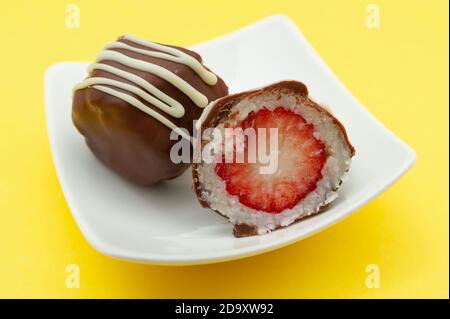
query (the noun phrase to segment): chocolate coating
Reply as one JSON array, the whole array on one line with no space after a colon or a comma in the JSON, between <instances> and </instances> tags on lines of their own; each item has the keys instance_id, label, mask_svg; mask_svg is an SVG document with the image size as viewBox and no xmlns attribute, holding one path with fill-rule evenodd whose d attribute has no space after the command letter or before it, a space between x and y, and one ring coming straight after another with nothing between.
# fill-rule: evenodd
<instances>
[{"instance_id":1,"label":"chocolate coating","mask_svg":"<svg viewBox=\"0 0 450 319\"><path fill-rule=\"evenodd\" d=\"M98 159L120 175L139 184L150 185L162 180L174 178L184 172L191 165L186 163L174 164L170 158L170 148L178 141L170 141L170 135L171 129L152 117L126 102L92 87L76 90L73 98L72 119L75 126L84 137L88 146ZM141 77L169 96L181 103L185 109L185 115L180 118L172 117L133 93L114 87L116 91L122 92L134 97L153 110L166 117L179 127L187 129L192 136L193 130L193 120L198 119L203 110L192 102L190 98L173 85L155 75L126 66L114 61L104 60L99 62L113 66ZM209 102L228 94L228 89L223 80L218 77L217 83L211 86L205 83L190 67L180 63L153 57L134 52L126 49L116 48L110 49L125 54L130 57L159 65L177 75L207 97ZM103 77L134 85L134 83L104 70L94 69L88 77ZM192 51L183 48L171 46L182 51L202 62L200 55ZM149 48L130 41L119 38L119 41L138 48L155 51Z\"/></svg>"}]
</instances>

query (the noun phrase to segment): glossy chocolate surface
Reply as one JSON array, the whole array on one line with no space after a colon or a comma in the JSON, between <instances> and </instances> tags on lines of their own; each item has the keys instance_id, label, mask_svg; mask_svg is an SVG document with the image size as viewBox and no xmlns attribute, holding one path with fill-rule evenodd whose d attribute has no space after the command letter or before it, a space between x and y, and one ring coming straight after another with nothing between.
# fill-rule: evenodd
<instances>
[{"instance_id":1,"label":"glossy chocolate surface","mask_svg":"<svg viewBox=\"0 0 450 319\"><path fill-rule=\"evenodd\" d=\"M159 121L121 99L91 87L76 90L73 98L72 119L75 126L85 138L86 143L98 159L120 175L139 184L150 185L162 180L174 178L186 170L190 164L174 164L169 157L171 147L176 141L170 141L170 129ZM186 128L192 136L193 126L193 120L198 119L203 109L195 105L188 96L168 82L150 73L132 68L113 61L104 60L99 62L116 67L139 76L182 104L186 111L184 116L180 118L174 118L130 92L115 88L115 90L129 94L164 116L181 128ZM207 97L209 102L228 94L228 88L220 77L216 84L211 86L207 84L189 67L183 64L149 56L123 49L111 49L125 54L130 57L156 64L163 67L177 75ZM94 69L88 77L104 77L134 85L132 82L103 70ZM190 55L201 62L201 57L197 53L183 48L174 47ZM139 48L149 49L135 43L119 38L120 41Z\"/></svg>"}]
</instances>

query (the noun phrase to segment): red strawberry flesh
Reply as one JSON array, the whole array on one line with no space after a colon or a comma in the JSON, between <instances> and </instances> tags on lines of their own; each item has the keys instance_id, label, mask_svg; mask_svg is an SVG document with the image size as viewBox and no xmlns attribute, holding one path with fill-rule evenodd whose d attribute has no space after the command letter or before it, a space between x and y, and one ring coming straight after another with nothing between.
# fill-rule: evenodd
<instances>
[{"instance_id":1,"label":"red strawberry flesh","mask_svg":"<svg viewBox=\"0 0 450 319\"><path fill-rule=\"evenodd\" d=\"M256 112L252 112L236 126L243 129L254 128L257 136L260 128L266 128L266 140L269 144L270 133L269 128L278 128L278 169L272 174L260 174L260 168L262 164L257 160L255 164L247 161L243 163L225 163L225 160L215 165L215 172L225 183L227 192L238 197L240 203L250 208L268 213L277 214L286 209L292 208L317 187L317 183L322 177L322 169L326 161L325 145L314 136L314 126L308 122L300 115L282 107L277 107L273 111L263 108ZM246 153L244 159L248 158Z\"/></svg>"}]
</instances>

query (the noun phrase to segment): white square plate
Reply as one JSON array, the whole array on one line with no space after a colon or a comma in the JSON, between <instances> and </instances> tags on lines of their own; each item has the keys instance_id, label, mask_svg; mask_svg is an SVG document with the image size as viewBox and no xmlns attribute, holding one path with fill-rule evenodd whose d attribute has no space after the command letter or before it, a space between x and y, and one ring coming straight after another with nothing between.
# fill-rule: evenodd
<instances>
[{"instance_id":1,"label":"white square plate","mask_svg":"<svg viewBox=\"0 0 450 319\"><path fill-rule=\"evenodd\" d=\"M218 262L257 254L287 245L311 235L343 219L379 194L409 169L415 161L415 154L409 147L379 123L351 94L331 72L292 22L287 17L276 15L265 19L235 32L194 47L204 58L206 64L223 77L233 93L285 79L294 79L304 82L308 87L313 98L330 106L335 114L346 127L357 152L352 165L348 181L342 187L337 201L325 212L286 228L261 236L237 239L232 236L232 227L225 219L214 213L200 207L191 189L191 174L190 169L180 178L147 188L136 186L120 178L96 160L71 122L71 88L86 76L86 63L59 63L49 67L45 78L47 122L52 153L57 172L66 200L79 227L91 245L101 252L112 257L134 261L165 264L189 264Z\"/></svg>"}]
</instances>

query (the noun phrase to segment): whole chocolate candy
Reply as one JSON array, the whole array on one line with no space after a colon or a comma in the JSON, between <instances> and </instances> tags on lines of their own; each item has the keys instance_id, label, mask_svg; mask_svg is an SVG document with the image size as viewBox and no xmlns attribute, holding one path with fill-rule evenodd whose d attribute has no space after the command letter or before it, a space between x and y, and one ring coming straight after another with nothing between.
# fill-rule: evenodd
<instances>
[{"instance_id":1,"label":"whole chocolate candy","mask_svg":"<svg viewBox=\"0 0 450 319\"><path fill-rule=\"evenodd\" d=\"M150 185L162 180L174 178L182 173L189 167L189 163L174 163L170 157L170 150L177 141L169 139L171 131L178 128L187 129L186 139L193 134L193 121L199 118L205 106L210 102L228 94L228 89L223 80L218 77L203 65L200 55L192 51L179 47L163 45L143 40L131 35L125 35L105 47L98 56L96 62L89 66L89 76L74 88L72 119L75 126L84 137L88 146L98 159L122 176L139 184Z\"/></svg>"}]
</instances>

